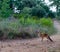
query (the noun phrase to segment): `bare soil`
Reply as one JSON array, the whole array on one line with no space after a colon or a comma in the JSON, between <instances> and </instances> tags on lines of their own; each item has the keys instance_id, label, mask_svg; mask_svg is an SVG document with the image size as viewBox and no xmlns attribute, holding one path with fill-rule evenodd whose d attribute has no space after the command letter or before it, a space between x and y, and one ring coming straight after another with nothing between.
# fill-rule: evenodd
<instances>
[{"instance_id":1,"label":"bare soil","mask_svg":"<svg viewBox=\"0 0 60 52\"><path fill-rule=\"evenodd\" d=\"M56 21L54 21L54 26L57 28L58 32L56 33L57 34L50 37L52 38L54 42L47 41L47 39L44 39L43 43L42 41L41 43L41 38L36 38L30 39L26 40L28 39L18 40L12 40L0 41L0 52L60 52L60 24Z\"/></svg>"}]
</instances>

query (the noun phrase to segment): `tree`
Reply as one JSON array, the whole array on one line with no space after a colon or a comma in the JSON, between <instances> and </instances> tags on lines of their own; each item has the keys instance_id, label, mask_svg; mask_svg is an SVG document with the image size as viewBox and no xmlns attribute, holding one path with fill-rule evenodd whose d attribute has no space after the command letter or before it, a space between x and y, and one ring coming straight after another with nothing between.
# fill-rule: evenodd
<instances>
[{"instance_id":1,"label":"tree","mask_svg":"<svg viewBox=\"0 0 60 52\"><path fill-rule=\"evenodd\" d=\"M48 1L52 2L50 6L56 6L56 11L58 17L58 15L60 4L60 0L50 0Z\"/></svg>"},{"instance_id":2,"label":"tree","mask_svg":"<svg viewBox=\"0 0 60 52\"><path fill-rule=\"evenodd\" d=\"M30 7L31 8L36 6L37 5L41 5L39 4L43 3L44 0L16 0L15 2L15 6L19 9L17 10L21 10L25 7Z\"/></svg>"},{"instance_id":3,"label":"tree","mask_svg":"<svg viewBox=\"0 0 60 52\"><path fill-rule=\"evenodd\" d=\"M21 13L28 14L32 13L31 12L31 8L27 7L24 7Z\"/></svg>"},{"instance_id":4,"label":"tree","mask_svg":"<svg viewBox=\"0 0 60 52\"><path fill-rule=\"evenodd\" d=\"M9 6L9 1L11 0L3 0L1 4L0 15L0 17L4 17L5 18L10 16L12 12L12 11Z\"/></svg>"},{"instance_id":5,"label":"tree","mask_svg":"<svg viewBox=\"0 0 60 52\"><path fill-rule=\"evenodd\" d=\"M28 14L33 16L44 17L48 16L48 12L50 15L50 9L44 2L44 0L15 0L14 4L15 2L15 8L16 6L19 11L20 9L20 13Z\"/></svg>"},{"instance_id":6,"label":"tree","mask_svg":"<svg viewBox=\"0 0 60 52\"><path fill-rule=\"evenodd\" d=\"M15 1L15 5L19 11L20 10L21 10L25 7L30 7L31 8L36 5L36 4L35 0L17 0Z\"/></svg>"},{"instance_id":7,"label":"tree","mask_svg":"<svg viewBox=\"0 0 60 52\"><path fill-rule=\"evenodd\" d=\"M47 16L47 17L54 18L55 18L55 12L49 11L48 15Z\"/></svg>"},{"instance_id":8,"label":"tree","mask_svg":"<svg viewBox=\"0 0 60 52\"><path fill-rule=\"evenodd\" d=\"M35 6L37 7L33 7L31 12L32 16L36 16L40 17L40 18L45 16L46 14L46 13L45 9L40 6Z\"/></svg>"}]
</instances>

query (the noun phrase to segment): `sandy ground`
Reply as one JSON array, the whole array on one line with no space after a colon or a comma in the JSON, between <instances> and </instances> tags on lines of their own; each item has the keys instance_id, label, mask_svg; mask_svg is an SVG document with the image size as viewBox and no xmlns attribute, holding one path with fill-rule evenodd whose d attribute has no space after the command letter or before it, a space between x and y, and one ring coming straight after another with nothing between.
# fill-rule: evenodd
<instances>
[{"instance_id":1,"label":"sandy ground","mask_svg":"<svg viewBox=\"0 0 60 52\"><path fill-rule=\"evenodd\" d=\"M40 38L29 39L27 40L12 40L0 41L0 52L60 52L60 34L59 36L60 32L60 24L56 21L54 21L54 24L58 31L59 32L55 33L57 34L50 37L54 40L54 43L51 42L46 40L45 38L43 42L42 43Z\"/></svg>"}]
</instances>

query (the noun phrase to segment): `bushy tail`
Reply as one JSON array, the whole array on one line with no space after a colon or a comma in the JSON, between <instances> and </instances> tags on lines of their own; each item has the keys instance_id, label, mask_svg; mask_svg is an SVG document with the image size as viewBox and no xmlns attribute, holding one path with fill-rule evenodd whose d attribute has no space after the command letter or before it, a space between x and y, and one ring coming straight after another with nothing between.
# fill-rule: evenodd
<instances>
[{"instance_id":1,"label":"bushy tail","mask_svg":"<svg viewBox=\"0 0 60 52\"><path fill-rule=\"evenodd\" d=\"M54 41L48 36L48 39L52 42Z\"/></svg>"}]
</instances>

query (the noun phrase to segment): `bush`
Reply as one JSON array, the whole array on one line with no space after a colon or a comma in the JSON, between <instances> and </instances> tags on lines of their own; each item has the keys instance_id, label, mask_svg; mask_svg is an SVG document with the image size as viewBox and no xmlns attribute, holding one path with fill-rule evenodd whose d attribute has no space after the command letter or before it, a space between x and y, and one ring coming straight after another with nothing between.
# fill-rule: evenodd
<instances>
[{"instance_id":1,"label":"bush","mask_svg":"<svg viewBox=\"0 0 60 52\"><path fill-rule=\"evenodd\" d=\"M27 24L24 23L24 20L22 20L23 18L21 18L21 21L17 19L16 20L9 20L10 19L2 20L2 21L0 21L0 30L2 30L4 34L0 36L1 37L1 36L5 38L8 38L8 39L14 39L14 38L19 37L19 38L22 37L22 38L25 38L25 37L31 37L32 38L32 37L35 37L35 34L34 33L30 34L31 33L30 31L30 27L27 26ZM31 23L27 21L27 23ZM26 27L28 27L28 28L26 28ZM26 29L28 29L27 31ZM22 32L21 34L20 32ZM25 26L26 25L26 27ZM31 27L32 28L32 26ZM30 19L31 20L31 19ZM23 23L22 22L23 22ZM26 31L26 32L25 32ZM28 31L29 31L29 32ZM26 35L27 34L27 35Z\"/></svg>"},{"instance_id":2,"label":"bush","mask_svg":"<svg viewBox=\"0 0 60 52\"><path fill-rule=\"evenodd\" d=\"M47 18L42 18L40 20L40 24L43 26L45 26L49 27L53 26L53 23L51 19L49 18L45 19Z\"/></svg>"},{"instance_id":3,"label":"bush","mask_svg":"<svg viewBox=\"0 0 60 52\"><path fill-rule=\"evenodd\" d=\"M45 18L41 18L40 21L41 28L39 29L43 32L45 32L51 35L52 33L53 35L56 31L54 26L53 23L52 19L48 18L47 19Z\"/></svg>"},{"instance_id":4,"label":"bush","mask_svg":"<svg viewBox=\"0 0 60 52\"><path fill-rule=\"evenodd\" d=\"M42 32L45 32L49 34L51 34L55 32L54 30L56 29L54 28L52 20L49 17L47 20L46 18L41 18L41 19L27 18L25 19L25 18L15 19L15 20L9 20L9 19L7 19L0 21L0 30L2 30L0 38L2 36L4 38L4 37L9 39L14 39L14 38L33 38L33 37L37 37L38 35L36 33L37 30L43 31ZM24 20L25 20L25 21ZM3 32L3 33L2 33ZM3 35L2 35L3 34Z\"/></svg>"}]
</instances>

